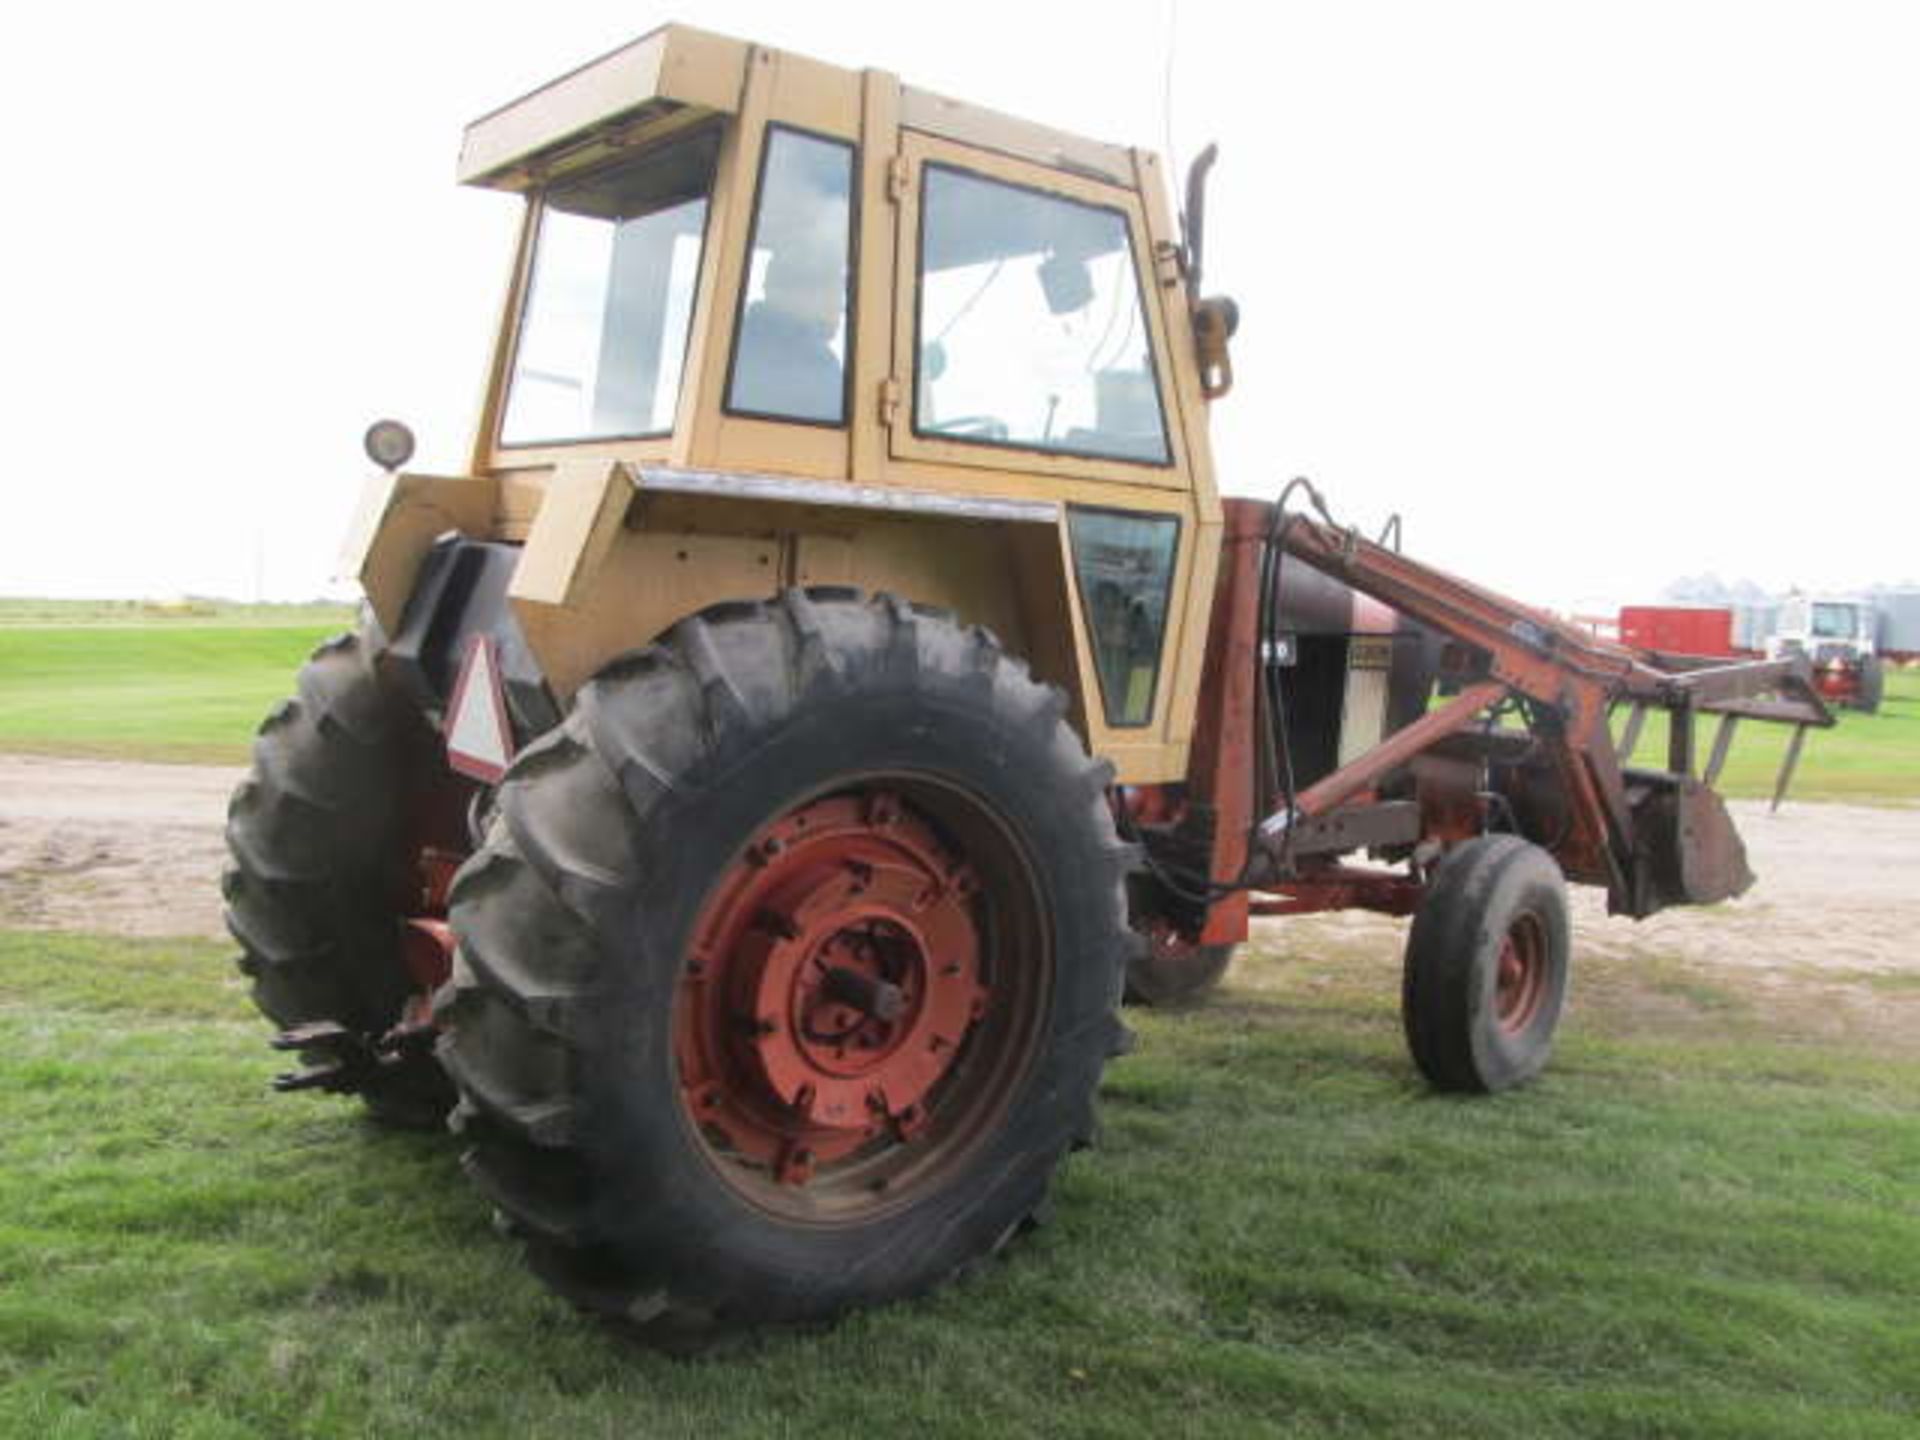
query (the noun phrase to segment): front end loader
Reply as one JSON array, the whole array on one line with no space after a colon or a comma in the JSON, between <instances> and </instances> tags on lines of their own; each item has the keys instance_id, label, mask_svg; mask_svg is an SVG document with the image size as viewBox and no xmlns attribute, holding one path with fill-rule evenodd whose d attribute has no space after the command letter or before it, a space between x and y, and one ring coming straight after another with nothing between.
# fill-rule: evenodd
<instances>
[{"instance_id":1,"label":"front end loader","mask_svg":"<svg viewBox=\"0 0 1920 1440\"><path fill-rule=\"evenodd\" d=\"M1626 916L1738 894L1752 879L1713 782L1737 719L1829 724L1801 661L1674 671L1422 565L1338 522L1304 482L1272 502L1219 498L1207 409L1231 389L1234 306L1200 291L1206 155L1176 225L1158 160L777 50L669 25L473 123L461 152L462 181L523 196L526 207L468 463L459 475L412 473L405 427L379 424L347 558L367 597L363 624L320 650L265 725L231 810L227 913L258 1001L299 1063L280 1088L360 1094L378 1119L454 1129L470 1176L556 1291L652 1335L823 1317L924 1291L992 1254L1038 1215L1063 1156L1091 1140L1101 1068L1127 1045L1121 1001L1191 1002L1219 978L1255 916L1354 906L1412 915L1404 1009L1414 1062L1440 1088L1503 1090L1544 1064L1569 975L1565 881L1601 886ZM1645 713L1671 717L1665 767L1623 767ZM1721 726L1703 763L1694 730L1709 715Z\"/></svg>"}]
</instances>

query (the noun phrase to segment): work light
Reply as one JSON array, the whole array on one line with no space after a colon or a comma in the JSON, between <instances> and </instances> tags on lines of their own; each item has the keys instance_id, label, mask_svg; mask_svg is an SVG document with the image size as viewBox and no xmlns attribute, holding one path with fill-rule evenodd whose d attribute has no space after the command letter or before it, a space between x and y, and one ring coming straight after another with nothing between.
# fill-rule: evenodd
<instances>
[{"instance_id":1,"label":"work light","mask_svg":"<svg viewBox=\"0 0 1920 1440\"><path fill-rule=\"evenodd\" d=\"M415 436L403 422L382 418L368 427L363 440L365 452L377 465L390 472L396 470L411 458L415 450Z\"/></svg>"}]
</instances>

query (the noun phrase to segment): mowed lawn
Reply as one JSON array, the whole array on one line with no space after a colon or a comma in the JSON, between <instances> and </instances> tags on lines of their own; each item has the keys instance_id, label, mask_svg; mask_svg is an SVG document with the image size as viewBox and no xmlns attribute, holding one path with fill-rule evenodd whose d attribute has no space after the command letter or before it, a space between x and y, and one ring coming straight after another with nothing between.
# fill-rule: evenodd
<instances>
[{"instance_id":1,"label":"mowed lawn","mask_svg":"<svg viewBox=\"0 0 1920 1440\"><path fill-rule=\"evenodd\" d=\"M0 937L0 1435L78 1437L1210 1435L1900 1437L1920 1433L1920 990L1904 977L1833 976L1764 988L1672 964L1589 968L1552 1070L1533 1090L1485 1101L1431 1097L1403 1058L1395 1010L1397 958L1311 921L1245 959L1214 1004L1187 1014L1135 1015L1143 1043L1108 1071L1102 1145L1070 1162L1052 1221L972 1280L934 1297L810 1332L765 1334L690 1360L635 1350L543 1294L459 1174L452 1140L378 1132L344 1099L267 1096L263 1032L217 947L17 933ZM1859 1030L1833 1039L1835 1014L1860 1016Z\"/></svg>"},{"instance_id":2,"label":"mowed lawn","mask_svg":"<svg viewBox=\"0 0 1920 1440\"><path fill-rule=\"evenodd\" d=\"M0 601L0 752L241 763L260 718L292 689L297 669L319 640L352 624L346 607L225 607L210 615L130 623L126 616L146 613L101 603ZM1920 800L1920 670L1889 674L1886 701L1875 716L1841 711L1836 729L1810 732L1791 793L1797 798L1863 802ZM1719 788L1732 797L1769 796L1790 734L1787 727L1744 722ZM1655 713L1644 728L1636 763L1664 765L1666 740L1663 717ZM1714 721L1702 720L1698 742L1703 762L1711 742Z\"/></svg>"},{"instance_id":3,"label":"mowed lawn","mask_svg":"<svg viewBox=\"0 0 1920 1440\"><path fill-rule=\"evenodd\" d=\"M1835 709L1838 723L1833 729L1809 729L1789 793L1796 798L1857 802L1920 799L1920 669L1888 671L1882 706L1873 715ZM1717 788L1732 797L1770 797L1792 733L1791 727L1742 720ZM1652 712L1645 725L1632 763L1658 767L1666 765L1668 737L1664 714ZM1718 717L1702 716L1697 722L1696 745L1700 765L1704 765L1712 748ZM1624 713L1616 717L1616 725L1625 725Z\"/></svg>"},{"instance_id":4,"label":"mowed lawn","mask_svg":"<svg viewBox=\"0 0 1920 1440\"><path fill-rule=\"evenodd\" d=\"M150 623L8 624L0 611L0 752L170 761L243 762L254 730L272 705L292 691L297 669L320 640L351 625L350 610L331 615L316 607L295 612L300 618L289 624L273 615L154 621Z\"/></svg>"}]
</instances>

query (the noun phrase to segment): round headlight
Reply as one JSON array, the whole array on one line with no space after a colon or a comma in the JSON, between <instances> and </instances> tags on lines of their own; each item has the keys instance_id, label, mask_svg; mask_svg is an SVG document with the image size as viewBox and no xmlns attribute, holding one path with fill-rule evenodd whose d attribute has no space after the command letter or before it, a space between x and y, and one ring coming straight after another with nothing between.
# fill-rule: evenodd
<instances>
[{"instance_id":1,"label":"round headlight","mask_svg":"<svg viewBox=\"0 0 1920 1440\"><path fill-rule=\"evenodd\" d=\"M373 462L388 471L396 470L411 458L415 449L415 436L404 423L389 419L375 421L366 431L363 442L366 453Z\"/></svg>"}]
</instances>

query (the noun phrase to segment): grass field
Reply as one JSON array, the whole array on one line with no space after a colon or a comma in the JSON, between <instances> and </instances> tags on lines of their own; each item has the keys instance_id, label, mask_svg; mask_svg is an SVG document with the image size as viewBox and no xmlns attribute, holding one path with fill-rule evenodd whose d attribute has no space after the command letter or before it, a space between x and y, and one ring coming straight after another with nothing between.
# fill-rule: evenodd
<instances>
[{"instance_id":1,"label":"grass field","mask_svg":"<svg viewBox=\"0 0 1920 1440\"><path fill-rule=\"evenodd\" d=\"M1207 1010L1136 1018L1143 1046L1108 1072L1103 1145L1069 1166L1053 1222L962 1287L818 1332L766 1335L693 1361L637 1352L564 1310L526 1277L458 1173L450 1141L377 1133L345 1101L265 1097L262 1031L216 949L28 934L0 935L0 1435L41 1436L1218 1435L1908 1437L1920 1433L1920 1049L1908 1024L1828 1040L1841 989L1920 1014L1920 991L1884 977L1842 976L1764 991L1673 965L1589 970L1550 1076L1530 1092L1474 1103L1427 1096L1403 1059L1394 1011L1395 961L1376 946L1344 950L1334 928L1290 930L1311 958L1256 954Z\"/></svg>"},{"instance_id":2,"label":"grass field","mask_svg":"<svg viewBox=\"0 0 1920 1440\"><path fill-rule=\"evenodd\" d=\"M242 763L256 725L271 706L291 691L294 674L316 641L352 623L345 607L222 606L211 614L167 615L136 606L88 602L0 601L0 752ZM1843 713L1838 729L1810 734L1792 792L1796 798L1857 801L1920 800L1920 670L1889 675L1886 702L1876 716ZM1745 724L1719 787L1730 796L1769 796L1787 741L1787 727ZM1638 753L1642 763L1665 763L1664 717L1654 715L1645 727ZM1703 723L1699 740L1703 756L1712 739L1712 723Z\"/></svg>"},{"instance_id":3,"label":"grass field","mask_svg":"<svg viewBox=\"0 0 1920 1440\"><path fill-rule=\"evenodd\" d=\"M291 692L295 672L319 640L350 625L350 610L301 607L293 624L274 606L264 612L154 619L143 623L110 623L97 615L59 624L9 623L0 615L0 751L175 761L244 762L252 734L272 704Z\"/></svg>"},{"instance_id":4,"label":"grass field","mask_svg":"<svg viewBox=\"0 0 1920 1440\"><path fill-rule=\"evenodd\" d=\"M131 627L176 629L189 626L249 626L272 627L330 625L337 629L351 622L354 606L322 601L283 604L251 603L206 599L190 599L173 602L0 598L0 633L12 628Z\"/></svg>"},{"instance_id":5,"label":"grass field","mask_svg":"<svg viewBox=\"0 0 1920 1440\"><path fill-rule=\"evenodd\" d=\"M1835 729L1809 731L1790 794L1798 798L1861 802L1920 799L1920 670L1889 672L1882 707L1873 715L1838 710L1839 724ZM1717 789L1736 798L1770 797L1791 733L1789 727L1742 722ZM1668 740L1664 713L1650 713L1636 750L1635 763L1664 767ZM1702 716L1695 739L1702 764L1710 750L1718 721Z\"/></svg>"}]
</instances>

